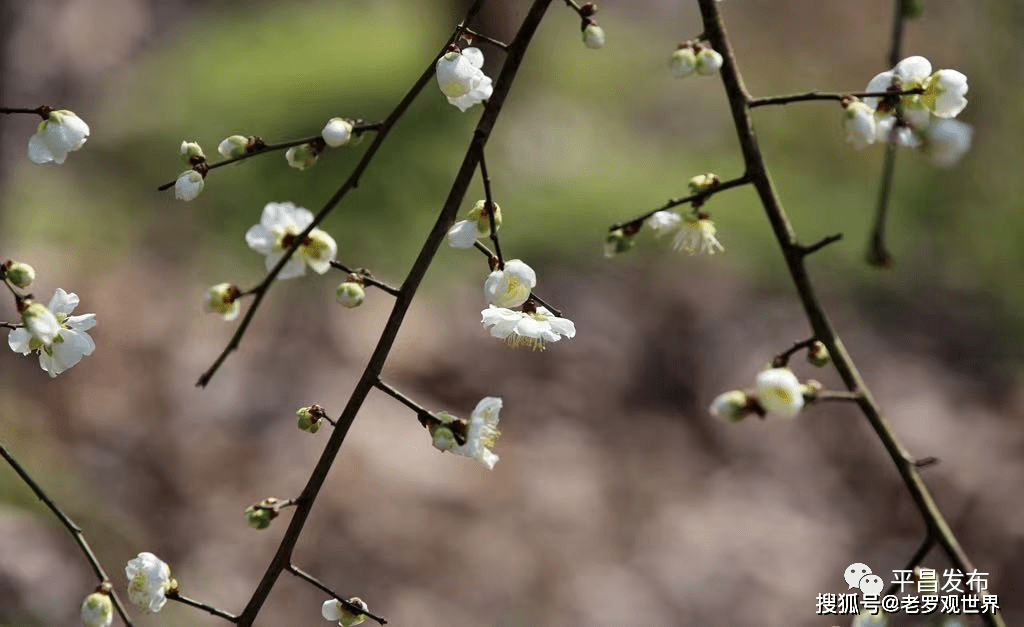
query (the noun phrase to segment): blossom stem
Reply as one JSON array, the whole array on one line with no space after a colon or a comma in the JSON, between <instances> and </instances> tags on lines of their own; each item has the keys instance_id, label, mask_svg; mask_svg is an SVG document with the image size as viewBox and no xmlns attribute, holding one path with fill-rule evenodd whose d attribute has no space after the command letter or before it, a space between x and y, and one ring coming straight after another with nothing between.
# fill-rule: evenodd
<instances>
[{"instance_id":1,"label":"blossom stem","mask_svg":"<svg viewBox=\"0 0 1024 627\"><path fill-rule=\"evenodd\" d=\"M833 243L840 241L843 238L842 233L838 233L825 237L813 244L809 245L800 245L800 253L804 256L809 255Z\"/></svg>"},{"instance_id":2,"label":"blossom stem","mask_svg":"<svg viewBox=\"0 0 1024 627\"><path fill-rule=\"evenodd\" d=\"M924 537L916 550L908 561L904 570L912 571L921 564L934 546L935 542L933 537L929 531ZM896 593L900 582L893 582L882 596L888 596Z\"/></svg>"},{"instance_id":3,"label":"blossom stem","mask_svg":"<svg viewBox=\"0 0 1024 627\"><path fill-rule=\"evenodd\" d=\"M324 449L299 497L289 524L273 557L237 622L242 627L251 627L281 573L289 567L293 552L317 497L333 465L353 421L378 380L418 289L456 216L476 171L481 148L487 143L533 37L552 0L534 0L511 43L500 73L494 83L493 92L484 109L446 199L403 284L375 348L351 394ZM406 98L410 103L412 98L433 75L433 62ZM468 23L482 8L485 0L476 0L468 10L462 24ZM435 63L451 41L451 37L435 58ZM390 121L404 110L404 106L388 117ZM386 121L382 134L389 128ZM336 196L347 190L347 184Z\"/></svg>"},{"instance_id":4,"label":"blossom stem","mask_svg":"<svg viewBox=\"0 0 1024 627\"><path fill-rule=\"evenodd\" d=\"M25 325L18 323L4 322L0 322L0 328L4 328L14 330L22 327Z\"/></svg>"},{"instance_id":5,"label":"blossom stem","mask_svg":"<svg viewBox=\"0 0 1024 627\"><path fill-rule=\"evenodd\" d=\"M479 158L479 166L485 194L486 208L484 209L488 212L490 231L490 238L494 245L499 270L504 270L504 261L498 237L493 198L492 193L491 182L486 164L484 152L482 149Z\"/></svg>"},{"instance_id":6,"label":"blossom stem","mask_svg":"<svg viewBox=\"0 0 1024 627\"><path fill-rule=\"evenodd\" d=\"M824 343L835 366L848 391L858 394L857 404L889 455L922 517L928 533L935 539L954 566L964 572L972 572L974 568L930 492L912 458L907 452L889 421L885 418L828 317L808 274L806 260L787 215L778 196L757 141L751 118L748 97L723 20L718 0L698 0L708 40L714 49L724 57L721 74L747 172L758 194L774 235L780 246L789 272L815 337ZM998 612L981 614L983 619L989 627L1004 627L1005 623Z\"/></svg>"},{"instance_id":7,"label":"blossom stem","mask_svg":"<svg viewBox=\"0 0 1024 627\"><path fill-rule=\"evenodd\" d=\"M207 171L238 162L259 155L287 149L292 147L310 143L322 139L320 135L317 136L283 142L275 144L264 144L260 142L248 149L246 153L240 156L226 159L213 163L204 163L204 167ZM367 131L380 130L383 126L384 122L376 122L370 123L359 121L353 125L352 135L357 136ZM164 191L175 186L176 180L172 180L159 186L157 191Z\"/></svg>"},{"instance_id":8,"label":"blossom stem","mask_svg":"<svg viewBox=\"0 0 1024 627\"><path fill-rule=\"evenodd\" d=\"M370 285L376 287L389 294L397 297L400 293L398 289L384 283L375 279L366 271L361 269L357 270L352 269L338 261L332 260L330 262L331 266L347 273L357 275L366 285Z\"/></svg>"},{"instance_id":9,"label":"blossom stem","mask_svg":"<svg viewBox=\"0 0 1024 627\"><path fill-rule=\"evenodd\" d=\"M190 598L183 595L180 592L172 590L166 594L166 598L207 612L213 615L231 622L237 622L238 616L215 607Z\"/></svg>"},{"instance_id":10,"label":"blossom stem","mask_svg":"<svg viewBox=\"0 0 1024 627\"><path fill-rule=\"evenodd\" d=\"M840 101L850 97L863 98L873 97L878 98L920 94L924 92L924 87L919 87L900 91L860 92L829 92L811 91L806 93L749 99L749 107L754 108L769 105L783 105L794 102L811 101L819 100Z\"/></svg>"},{"instance_id":11,"label":"blossom stem","mask_svg":"<svg viewBox=\"0 0 1024 627\"><path fill-rule=\"evenodd\" d=\"M22 108L0 107L0 114L31 114L38 115L44 119L47 119L52 108L47 106L42 106L34 108Z\"/></svg>"},{"instance_id":12,"label":"blossom stem","mask_svg":"<svg viewBox=\"0 0 1024 627\"><path fill-rule=\"evenodd\" d=\"M557 317L562 317L562 311L552 306L535 293L531 291L530 297L538 304L546 308ZM485 245L478 240L474 244L475 248L481 252L490 259L490 258L496 256Z\"/></svg>"},{"instance_id":13,"label":"blossom stem","mask_svg":"<svg viewBox=\"0 0 1024 627\"><path fill-rule=\"evenodd\" d=\"M583 13L582 6L573 0L564 0L565 4L570 8L574 10L581 18L585 17Z\"/></svg>"},{"instance_id":14,"label":"blossom stem","mask_svg":"<svg viewBox=\"0 0 1024 627\"><path fill-rule=\"evenodd\" d=\"M475 40L480 40L506 51L508 50L508 45L498 40L468 28L462 28L460 32Z\"/></svg>"},{"instance_id":15,"label":"blossom stem","mask_svg":"<svg viewBox=\"0 0 1024 627\"><path fill-rule=\"evenodd\" d=\"M109 578L85 537L81 528L66 514L61 509L5 447L0 442L0 456L13 468L15 472L37 497L55 516L70 534L89 563L100 584L109 584ZM109 590L109 595L118 614L127 627L133 627L133 624L116 592Z\"/></svg>"},{"instance_id":16,"label":"blossom stem","mask_svg":"<svg viewBox=\"0 0 1024 627\"><path fill-rule=\"evenodd\" d=\"M786 367L790 359L793 355L801 350L809 348L813 343L818 340L814 337L794 343L791 347L775 356L772 361L772 368L781 368Z\"/></svg>"},{"instance_id":17,"label":"blossom stem","mask_svg":"<svg viewBox=\"0 0 1024 627\"><path fill-rule=\"evenodd\" d=\"M436 421L436 417L430 412L403 394L393 387L378 378L374 385L380 390L397 400L417 414L421 423Z\"/></svg>"},{"instance_id":18,"label":"blossom stem","mask_svg":"<svg viewBox=\"0 0 1024 627\"><path fill-rule=\"evenodd\" d=\"M849 402L859 402L861 399L861 394L856 392L844 391L836 391L824 390L816 393L813 402L824 402L828 401Z\"/></svg>"},{"instance_id":19,"label":"blossom stem","mask_svg":"<svg viewBox=\"0 0 1024 627\"><path fill-rule=\"evenodd\" d=\"M897 124L893 124L886 149L874 222L866 256L868 263L877 267L886 268L892 266L892 257L886 242L885 231L895 169L898 130ZM905 18L905 0L893 0L893 19L889 53L889 65L894 68L900 60Z\"/></svg>"},{"instance_id":20,"label":"blossom stem","mask_svg":"<svg viewBox=\"0 0 1024 627\"><path fill-rule=\"evenodd\" d=\"M310 584L339 601L343 605L350 611L358 614L362 614L372 619L381 625L388 624L387 620L368 611L342 597L313 576L297 567L293 564L289 563L285 568L288 572Z\"/></svg>"},{"instance_id":21,"label":"blossom stem","mask_svg":"<svg viewBox=\"0 0 1024 627\"><path fill-rule=\"evenodd\" d=\"M627 220L616 223L609 227L610 232L631 225L638 225L657 212L670 209L688 203L701 203L713 195L723 191L750 183L752 178L745 174L739 177L724 181L703 191L681 198L671 199L661 206Z\"/></svg>"}]
</instances>

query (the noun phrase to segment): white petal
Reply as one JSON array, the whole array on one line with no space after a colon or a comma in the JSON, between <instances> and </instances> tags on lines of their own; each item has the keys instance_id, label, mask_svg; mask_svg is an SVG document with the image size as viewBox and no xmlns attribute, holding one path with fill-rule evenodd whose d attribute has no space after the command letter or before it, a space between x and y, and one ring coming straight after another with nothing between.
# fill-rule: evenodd
<instances>
[{"instance_id":1,"label":"white petal","mask_svg":"<svg viewBox=\"0 0 1024 627\"><path fill-rule=\"evenodd\" d=\"M893 72L905 83L911 80L922 80L928 77L932 72L932 65L927 59L921 56L912 56L902 60L893 68Z\"/></svg>"},{"instance_id":2,"label":"white petal","mask_svg":"<svg viewBox=\"0 0 1024 627\"><path fill-rule=\"evenodd\" d=\"M81 331L86 331L92 328L96 325L96 314L92 313L75 316L69 316L65 321L65 325L74 330Z\"/></svg>"},{"instance_id":3,"label":"white petal","mask_svg":"<svg viewBox=\"0 0 1024 627\"><path fill-rule=\"evenodd\" d=\"M28 156L30 160L37 164L44 164L55 160L55 157L40 135L36 134L30 138L28 146Z\"/></svg>"},{"instance_id":4,"label":"white petal","mask_svg":"<svg viewBox=\"0 0 1024 627\"><path fill-rule=\"evenodd\" d=\"M574 323L569 319L557 317L550 317L548 322L554 331L570 339L575 336L576 331Z\"/></svg>"},{"instance_id":5,"label":"white petal","mask_svg":"<svg viewBox=\"0 0 1024 627\"><path fill-rule=\"evenodd\" d=\"M449 247L460 249L468 249L474 247L477 237L477 227L475 221L465 220L457 221L448 231L447 236Z\"/></svg>"},{"instance_id":6,"label":"white petal","mask_svg":"<svg viewBox=\"0 0 1024 627\"><path fill-rule=\"evenodd\" d=\"M11 330L9 334L8 341L11 350L22 355L28 355L30 351L31 334L24 327Z\"/></svg>"},{"instance_id":7,"label":"white petal","mask_svg":"<svg viewBox=\"0 0 1024 627\"><path fill-rule=\"evenodd\" d=\"M886 91L891 86L894 75L893 71L888 71L877 74L868 84L865 89L865 92L877 93ZM868 97L863 100L870 108L875 109L877 108L880 98L876 97Z\"/></svg>"},{"instance_id":8,"label":"white petal","mask_svg":"<svg viewBox=\"0 0 1024 627\"><path fill-rule=\"evenodd\" d=\"M276 240L273 234L262 224L258 224L249 228L245 235L245 241L250 248L261 254L267 255L272 253Z\"/></svg>"},{"instance_id":9,"label":"white petal","mask_svg":"<svg viewBox=\"0 0 1024 627\"><path fill-rule=\"evenodd\" d=\"M477 69L482 69L484 62L484 56L481 50L475 47L464 48L461 55L466 59L471 66Z\"/></svg>"},{"instance_id":10,"label":"white petal","mask_svg":"<svg viewBox=\"0 0 1024 627\"><path fill-rule=\"evenodd\" d=\"M79 297L74 293L69 293L58 287L47 308L55 314L70 314L79 303Z\"/></svg>"},{"instance_id":11,"label":"white petal","mask_svg":"<svg viewBox=\"0 0 1024 627\"><path fill-rule=\"evenodd\" d=\"M333 622L339 622L342 617L342 604L336 599L329 599L322 604L322 615L325 620Z\"/></svg>"}]
</instances>

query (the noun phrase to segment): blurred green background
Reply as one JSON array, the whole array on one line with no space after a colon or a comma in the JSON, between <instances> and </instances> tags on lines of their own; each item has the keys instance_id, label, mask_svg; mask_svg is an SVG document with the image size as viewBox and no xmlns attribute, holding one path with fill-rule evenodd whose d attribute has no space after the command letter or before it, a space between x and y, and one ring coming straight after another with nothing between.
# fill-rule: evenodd
<instances>
[{"instance_id":1,"label":"blurred green background","mask_svg":"<svg viewBox=\"0 0 1024 627\"><path fill-rule=\"evenodd\" d=\"M858 417L836 408L838 426L789 424L761 437L757 427L727 433L703 413L716 391L743 384L769 356L806 335L779 253L752 189L726 191L708 204L727 252L710 260L685 258L644 233L630 255L606 261L601 246L608 225L686 193L686 180L704 171L737 177L742 165L721 86L715 78L672 79L666 62L676 43L701 31L695 3L663 0L606 1L598 14L609 40L600 52L583 48L575 15L555 1L537 36L489 144L488 163L504 219L502 248L539 269L541 293L576 319L580 336L541 355L506 355L477 326L478 286L486 268L477 254L442 249L395 352L394 375L433 406L469 409L482 394L505 394L508 410L546 423L508 428L499 448L508 476L459 467L427 490L412 459L433 458L425 435L385 399L365 410L335 474L360 497L348 502L340 488L311 532L324 573L392 619L430 625L694 624L713 618L739 622L833 624L813 613L816 593L839 590L838 569L853 561L900 564L914 547L917 521L890 467ZM59 168L34 166L23 154L36 122L23 115L0 120L0 256L33 263L40 295L64 286L98 314L97 353L54 382L13 352L0 355L0 439L21 453L96 538L110 570L154 544L185 567L178 580L203 582L195 594L240 609L272 551L281 523L262 535L243 527L241 509L265 496L297 493L321 445L291 429L289 413L308 401L332 398L337 412L376 336L388 303L376 292L364 310L340 311L330 303L337 278L312 277L275 286L241 348L205 392L189 388L232 331L199 309L204 286L223 281L254 285L264 267L242 238L266 202L288 200L316 211L340 184L369 143L328 151L310 171L293 171L278 152L213 171L199 199L186 204L155 188L183 171L177 145L197 140L212 159L224 136L256 134L271 142L315 135L330 116L382 120L427 64L466 7L439 1L263 1L49 0L0 3L4 17L0 104L73 108L92 128L87 145ZM908 439L947 461L932 476L980 568L990 571L1009 618L1022 616L1020 511L1022 380L1022 188L1024 79L1012 61L1024 55L1024 5L1017 2L925 2L924 16L907 24L904 50L968 75L970 104L960 118L975 126L974 146L959 165L941 170L909 149L899 154L889 229L895 268L879 272L862 261L877 197L882 147L856 152L845 141L836 103L801 103L755 111L759 139L796 231L805 242L842 230L845 239L813 258L814 272L848 342ZM395 129L356 189L322 224L338 240L340 260L398 284L436 217L481 109L459 113L431 83ZM722 5L748 89L756 96L811 90L856 91L885 68L891 3L733 0ZM0 472L0 616L5 625L67 624L90 579L65 541L9 474ZM507 41L529 4L492 1L475 27ZM275 594L265 624L317 620L316 597ZM571 513L549 525L528 517L506 527L490 519L539 497L547 513L561 501ZM30 594L49 566L75 562L44 604ZM695 546L640 547L636 530L700 539ZM448 544L494 562L479 572L446 560ZM464 525L479 547L425 533L441 523ZM380 453L395 430L406 434L410 458ZM579 545L555 566L544 561L551 542ZM449 586L482 588L460 603L436 599ZM590 505L605 522L595 530L571 522ZM379 522L397 515L423 524L400 533ZM712 563L718 578L700 579L679 565ZM503 53L484 45L487 74L496 77ZM547 445L566 468L538 474ZM172 608L165 624L196 624L187 609ZM608 396L573 402L604 381ZM399 548L412 553L393 564L380 554ZM586 561L619 538L621 551ZM768 576L775 566L791 580L785 587ZM379 412L395 418L367 435ZM887 514L876 509L890 498L903 503ZM464 210L483 194L475 180Z\"/></svg>"}]
</instances>

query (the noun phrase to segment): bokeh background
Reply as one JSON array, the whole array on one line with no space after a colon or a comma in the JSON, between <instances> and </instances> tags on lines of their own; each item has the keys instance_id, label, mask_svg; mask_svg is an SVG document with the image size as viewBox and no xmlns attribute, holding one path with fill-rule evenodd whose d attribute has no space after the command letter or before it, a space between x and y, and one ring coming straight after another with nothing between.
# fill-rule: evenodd
<instances>
[{"instance_id":1,"label":"bokeh background","mask_svg":"<svg viewBox=\"0 0 1024 627\"><path fill-rule=\"evenodd\" d=\"M705 409L718 391L745 385L771 356L809 332L752 190L727 191L709 204L727 252L711 259L686 258L645 234L631 254L608 261L600 254L606 225L683 194L689 176L708 171L735 177L742 167L722 88L715 79L672 79L665 63L676 42L701 31L694 1L607 0L598 14L609 40L600 52L583 48L575 14L553 2L492 138L487 156L504 217L503 249L538 269L541 292L577 323L578 336L543 353L512 352L479 326L484 260L470 252L442 249L398 339L385 377L427 407L466 415L484 394L504 397L500 461L492 473L470 460L437 453L412 414L377 392L358 416L296 551L295 561L344 594L359 595L395 625L442 626L833 625L850 619L815 615L816 594L845 591L842 570L861 561L883 574L902 567L922 535L921 522L891 463L861 416L839 405L816 408L794 421L716 422ZM40 275L33 290L45 299L59 286L81 295L81 311L98 313L95 354L53 381L31 359L0 351L0 438L82 525L121 590L124 562L145 549L168 560L185 593L233 611L241 610L276 546L288 515L263 532L246 528L242 510L264 497L297 495L328 436L298 432L293 411L314 401L338 414L375 341L391 300L374 290L360 310L344 310L332 302L341 274L276 284L240 348L205 390L192 386L234 328L200 310L203 289L222 280L251 286L262 277L262 261L241 238L269 200L318 208L349 172L363 147L329 151L311 171L290 170L279 152L213 172L200 199L185 204L154 188L181 172L180 140L198 140L212 156L220 139L236 132L278 141L315 134L329 116L383 118L445 39L465 6L437 1L8 0L0 3L0 104L74 108L93 128L89 142L61 167L35 167L24 154L36 122L26 115L0 118L0 257L28 260ZM846 238L813 258L814 274L839 330L911 453L942 460L925 474L956 533L998 596L1010 625L1024 618L1024 350L1022 211L1024 7L1017 1L926 0L924 16L908 25L904 50L967 73L974 148L956 168L939 170L917 153L899 154L890 228L895 268L879 272L863 262L881 167L881 147L855 152L844 141L838 105L812 102L756 111L760 140L788 211L805 242L841 229ZM460 115L431 84L403 119L356 190L323 224L339 243L339 259L398 284L443 201L480 109ZM748 87L754 95L859 88L885 66L890 1L731 0L722 5ZM79 603L96 582L67 535L8 469L0 469L0 625L76 625ZM317 624L323 595L284 574L261 616L261 625ZM476 26L499 38L509 39L528 2L492 2ZM219 620L171 603L139 625L215 625ZM835 385L833 375L799 362L797 373ZM502 54L485 47L488 73L495 75ZM464 209L483 193L476 181ZM0 320L17 316L5 299ZM897 625L927 622L899 615ZM949 566L937 553L926 565Z\"/></svg>"}]
</instances>

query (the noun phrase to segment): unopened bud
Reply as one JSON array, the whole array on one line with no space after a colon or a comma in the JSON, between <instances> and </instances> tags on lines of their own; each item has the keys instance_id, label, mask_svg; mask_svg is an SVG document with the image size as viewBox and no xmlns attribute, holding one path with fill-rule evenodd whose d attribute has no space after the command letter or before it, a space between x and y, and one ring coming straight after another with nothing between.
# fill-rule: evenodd
<instances>
[{"instance_id":1,"label":"unopened bud","mask_svg":"<svg viewBox=\"0 0 1024 627\"><path fill-rule=\"evenodd\" d=\"M278 513L275 509L266 506L262 503L256 505L250 506L245 510L245 516L247 524L251 527L261 530L269 527L273 519L277 517Z\"/></svg>"},{"instance_id":2,"label":"unopened bud","mask_svg":"<svg viewBox=\"0 0 1024 627\"><path fill-rule=\"evenodd\" d=\"M246 155L249 144L249 138L241 135L233 135L222 140L218 146L218 152L226 159L236 158Z\"/></svg>"},{"instance_id":3,"label":"unopened bud","mask_svg":"<svg viewBox=\"0 0 1024 627\"><path fill-rule=\"evenodd\" d=\"M365 289L357 282L347 281L340 284L336 290L336 298L338 303L348 308L353 308L357 307L363 303L365 299Z\"/></svg>"},{"instance_id":4,"label":"unopened bud","mask_svg":"<svg viewBox=\"0 0 1024 627\"><path fill-rule=\"evenodd\" d=\"M176 198L186 201L195 200L204 188L205 184L203 175L194 170L188 170L180 175L176 181L174 186Z\"/></svg>"},{"instance_id":5,"label":"unopened bud","mask_svg":"<svg viewBox=\"0 0 1024 627\"><path fill-rule=\"evenodd\" d=\"M623 229L619 228L608 233L605 240L604 253L605 257L610 258L628 251L635 245L635 239L633 235L627 235Z\"/></svg>"},{"instance_id":6,"label":"unopened bud","mask_svg":"<svg viewBox=\"0 0 1024 627\"><path fill-rule=\"evenodd\" d=\"M696 55L691 47L682 47L673 52L669 63L672 75L677 78L682 78L690 75L695 72L697 63Z\"/></svg>"},{"instance_id":7,"label":"unopened bud","mask_svg":"<svg viewBox=\"0 0 1024 627\"><path fill-rule=\"evenodd\" d=\"M321 421L325 415L323 408L317 405L314 405L300 408L296 413L298 417L298 429L314 434L320 429Z\"/></svg>"},{"instance_id":8,"label":"unopened bud","mask_svg":"<svg viewBox=\"0 0 1024 627\"><path fill-rule=\"evenodd\" d=\"M194 142L182 141L180 148L180 152L186 164L191 166L196 164L198 162L205 161L205 156L202 149L198 143Z\"/></svg>"},{"instance_id":9,"label":"unopened bud","mask_svg":"<svg viewBox=\"0 0 1024 627\"><path fill-rule=\"evenodd\" d=\"M696 70L698 74L707 76L718 73L723 63L723 57L716 51L710 48L703 48L696 54Z\"/></svg>"},{"instance_id":10,"label":"unopened bud","mask_svg":"<svg viewBox=\"0 0 1024 627\"><path fill-rule=\"evenodd\" d=\"M691 193L695 194L704 192L718 186L721 182L719 177L713 173L707 173L692 177L689 182L689 188Z\"/></svg>"},{"instance_id":11,"label":"unopened bud","mask_svg":"<svg viewBox=\"0 0 1024 627\"><path fill-rule=\"evenodd\" d=\"M86 597L81 605L80 616L82 624L86 627L110 627L112 621L113 609L112 602L108 594L101 592L93 592Z\"/></svg>"},{"instance_id":12,"label":"unopened bud","mask_svg":"<svg viewBox=\"0 0 1024 627\"><path fill-rule=\"evenodd\" d=\"M596 24L591 23L584 28L582 36L585 46L590 49L601 49L605 43L605 33L603 29Z\"/></svg>"},{"instance_id":13,"label":"unopened bud","mask_svg":"<svg viewBox=\"0 0 1024 627\"><path fill-rule=\"evenodd\" d=\"M738 422L750 414L754 412L753 404L745 392L738 390L734 390L721 394L715 398L710 407L709 411L714 416L730 422Z\"/></svg>"},{"instance_id":14,"label":"unopened bud","mask_svg":"<svg viewBox=\"0 0 1024 627\"><path fill-rule=\"evenodd\" d=\"M831 363L830 353L822 342L816 340L807 348L807 358L808 362L817 367L825 367Z\"/></svg>"},{"instance_id":15,"label":"unopened bud","mask_svg":"<svg viewBox=\"0 0 1024 627\"><path fill-rule=\"evenodd\" d=\"M318 159L319 153L310 143L292 147L287 150L285 156L287 161L290 166L299 170L303 170L315 164Z\"/></svg>"},{"instance_id":16,"label":"unopened bud","mask_svg":"<svg viewBox=\"0 0 1024 627\"><path fill-rule=\"evenodd\" d=\"M468 214L469 219L476 221L476 233L479 238L489 237L491 233L490 222L490 212L486 210L487 204L487 200L479 200ZM491 203L494 214L494 221L496 229L500 229L502 222L501 207L496 203Z\"/></svg>"},{"instance_id":17,"label":"unopened bud","mask_svg":"<svg viewBox=\"0 0 1024 627\"><path fill-rule=\"evenodd\" d=\"M352 137L353 125L350 121L337 117L329 120L321 132L321 136L328 146L333 147L339 147L349 143Z\"/></svg>"},{"instance_id":18,"label":"unopened bud","mask_svg":"<svg viewBox=\"0 0 1024 627\"><path fill-rule=\"evenodd\" d=\"M28 287L35 279L35 272L31 265L22 262L12 261L8 260L4 265L3 275L16 287L24 289Z\"/></svg>"}]
</instances>

